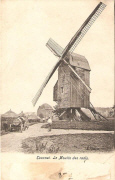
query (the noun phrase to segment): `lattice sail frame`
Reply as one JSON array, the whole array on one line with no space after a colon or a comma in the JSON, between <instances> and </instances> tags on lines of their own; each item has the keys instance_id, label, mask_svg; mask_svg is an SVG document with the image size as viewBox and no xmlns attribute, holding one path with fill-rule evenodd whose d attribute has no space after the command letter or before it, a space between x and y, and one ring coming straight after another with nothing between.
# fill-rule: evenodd
<instances>
[{"instance_id":1,"label":"lattice sail frame","mask_svg":"<svg viewBox=\"0 0 115 180\"><path fill-rule=\"evenodd\" d=\"M69 49L70 53L72 53L79 43L84 36L93 24L102 12L105 8L106 6L103 2L96 12L90 19L89 21L82 30L81 33L73 45L70 49L70 51Z\"/></svg>"}]
</instances>

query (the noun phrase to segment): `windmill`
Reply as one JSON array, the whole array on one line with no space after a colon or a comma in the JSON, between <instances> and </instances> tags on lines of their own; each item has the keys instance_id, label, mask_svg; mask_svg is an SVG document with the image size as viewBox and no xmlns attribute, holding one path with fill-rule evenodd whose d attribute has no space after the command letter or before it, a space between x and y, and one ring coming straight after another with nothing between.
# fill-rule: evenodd
<instances>
[{"instance_id":1,"label":"windmill","mask_svg":"<svg viewBox=\"0 0 115 180\"><path fill-rule=\"evenodd\" d=\"M48 75L35 96L32 101L34 107L48 82L58 67L58 80L55 85L54 88L54 101L57 101L59 108L63 109L62 115L66 112L68 114L69 114L74 117L76 109L79 113L80 113L83 118L89 120L88 116L80 109L82 108L86 108L90 109L96 119L95 113L96 114L97 113L93 106L90 102L90 95L91 91L90 84L89 78L90 80L90 68L88 62L85 57L84 57L73 52L86 33L90 28L95 21L99 16L106 6L104 3L100 2L78 30L64 49L59 45L52 39L50 38L46 45L59 59Z\"/></svg>"}]
</instances>

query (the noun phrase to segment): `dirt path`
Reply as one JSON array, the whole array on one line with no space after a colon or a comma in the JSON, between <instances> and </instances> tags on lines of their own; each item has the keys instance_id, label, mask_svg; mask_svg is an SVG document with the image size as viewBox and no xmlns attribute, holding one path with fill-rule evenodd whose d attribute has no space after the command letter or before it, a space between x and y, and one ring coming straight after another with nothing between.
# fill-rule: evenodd
<instances>
[{"instance_id":1,"label":"dirt path","mask_svg":"<svg viewBox=\"0 0 115 180\"><path fill-rule=\"evenodd\" d=\"M22 132L24 133L17 132L13 132L9 134L3 135L1 138L1 152L22 152L22 140L23 140L29 137L47 136L55 135L66 134L73 134L90 133L112 133L112 134L115 132L111 131L98 131L82 130L70 130L56 129L52 129L51 133L50 131L49 133L47 129L42 128L40 127L44 124L39 123L41 124L37 124L30 126L28 130L24 131Z\"/></svg>"}]
</instances>

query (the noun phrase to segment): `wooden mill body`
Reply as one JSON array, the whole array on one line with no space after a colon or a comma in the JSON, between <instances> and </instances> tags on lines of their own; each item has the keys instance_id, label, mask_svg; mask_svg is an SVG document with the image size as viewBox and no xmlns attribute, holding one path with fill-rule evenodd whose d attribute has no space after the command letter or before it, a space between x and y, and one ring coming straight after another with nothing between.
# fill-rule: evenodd
<instances>
[{"instance_id":1,"label":"wooden mill body","mask_svg":"<svg viewBox=\"0 0 115 180\"><path fill-rule=\"evenodd\" d=\"M68 65L63 62L62 62L58 69L58 80L55 85L54 88L53 100L57 102L59 108L89 108L90 106L90 93L77 77L75 75L68 66ZM90 68L87 59L83 56L79 55L73 52L68 61L69 63L74 69L85 83L89 86L90 86Z\"/></svg>"}]
</instances>

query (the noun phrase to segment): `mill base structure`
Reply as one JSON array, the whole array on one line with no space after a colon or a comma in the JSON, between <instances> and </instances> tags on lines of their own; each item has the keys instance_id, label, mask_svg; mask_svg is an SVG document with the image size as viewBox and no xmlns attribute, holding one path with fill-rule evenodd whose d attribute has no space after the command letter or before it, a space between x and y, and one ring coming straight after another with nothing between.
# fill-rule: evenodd
<instances>
[{"instance_id":1,"label":"mill base structure","mask_svg":"<svg viewBox=\"0 0 115 180\"><path fill-rule=\"evenodd\" d=\"M90 121L92 120L89 114L88 114L81 109L83 108L68 108L66 109L60 109L57 114L58 114L58 118L61 120L76 121ZM96 121L101 121L105 120L107 121L109 120L97 111L96 110L94 107L90 106L91 107L87 109L93 116Z\"/></svg>"}]
</instances>

